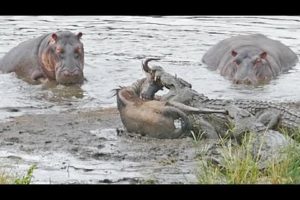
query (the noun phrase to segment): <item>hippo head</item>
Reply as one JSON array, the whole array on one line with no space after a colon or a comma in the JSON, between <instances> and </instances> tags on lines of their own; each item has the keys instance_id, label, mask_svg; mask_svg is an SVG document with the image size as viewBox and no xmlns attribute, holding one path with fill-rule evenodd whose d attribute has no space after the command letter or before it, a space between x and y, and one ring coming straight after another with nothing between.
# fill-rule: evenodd
<instances>
[{"instance_id":1,"label":"hippo head","mask_svg":"<svg viewBox=\"0 0 300 200\"><path fill-rule=\"evenodd\" d=\"M146 74L146 78L142 85L140 94L142 99L153 100L156 92L163 89L163 86L159 77L158 74L164 70L159 66L153 66L151 69L148 65L148 62L152 60L158 60L160 59L148 58L150 59L146 59L145 62L142 63L143 69L144 70Z\"/></svg>"},{"instance_id":2,"label":"hippo head","mask_svg":"<svg viewBox=\"0 0 300 200\"><path fill-rule=\"evenodd\" d=\"M47 46L42 53L42 67L47 76L61 84L79 84L83 83L84 79L83 71L84 65L84 50L83 45L80 39L82 37L82 33L80 31L77 35L68 31L53 33L48 37Z\"/></svg>"},{"instance_id":3,"label":"hippo head","mask_svg":"<svg viewBox=\"0 0 300 200\"><path fill-rule=\"evenodd\" d=\"M231 57L228 65L221 70L221 74L233 80L234 83L239 84L249 84L256 85L261 83L268 82L271 78L276 76L275 72L274 72L270 63L268 60L268 55L265 51L258 49L253 49L249 48L251 49L246 49L238 51L239 50L231 50Z\"/></svg>"}]
</instances>

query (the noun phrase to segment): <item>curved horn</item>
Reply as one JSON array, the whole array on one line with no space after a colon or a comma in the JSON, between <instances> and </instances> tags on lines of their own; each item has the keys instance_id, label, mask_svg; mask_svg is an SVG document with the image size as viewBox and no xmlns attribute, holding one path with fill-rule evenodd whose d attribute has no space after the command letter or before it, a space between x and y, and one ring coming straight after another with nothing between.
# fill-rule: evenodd
<instances>
[{"instance_id":1,"label":"curved horn","mask_svg":"<svg viewBox=\"0 0 300 200\"><path fill-rule=\"evenodd\" d=\"M195 114L199 113L203 114L216 113L228 114L229 113L225 110L217 110L201 108L202 109L198 108L197 108L186 105L179 102L172 101L168 101L166 105L170 105L175 107L183 111L183 112L190 113L195 113Z\"/></svg>"},{"instance_id":2,"label":"curved horn","mask_svg":"<svg viewBox=\"0 0 300 200\"><path fill-rule=\"evenodd\" d=\"M144 61L142 61L143 70L148 73L152 70L151 69L148 65L148 61L149 62L153 60L161 60L158 58L149 58Z\"/></svg>"}]
</instances>

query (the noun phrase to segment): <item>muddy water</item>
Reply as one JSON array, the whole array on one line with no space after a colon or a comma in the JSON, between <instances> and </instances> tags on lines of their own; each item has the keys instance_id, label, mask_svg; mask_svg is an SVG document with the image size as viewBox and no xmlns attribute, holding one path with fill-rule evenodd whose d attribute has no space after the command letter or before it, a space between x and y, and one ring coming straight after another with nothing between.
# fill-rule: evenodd
<instances>
[{"instance_id":1,"label":"muddy water","mask_svg":"<svg viewBox=\"0 0 300 200\"><path fill-rule=\"evenodd\" d=\"M111 90L121 85L127 85L142 77L141 60L147 57L160 57L161 61L154 63L162 66L169 72L183 78L191 83L196 90L205 93L208 97L230 98L265 99L277 101L299 101L300 97L300 64L266 85L257 87L249 86L234 85L214 71L210 71L202 64L201 59L206 50L218 41L238 34L261 33L273 39L279 40L290 47L299 55L300 51L300 17L295 16L173 16L155 17L133 16L0 16L0 58L13 47L25 40L46 33L59 30L69 30L73 32L84 32L82 40L85 46L85 76L88 80L82 87L71 87L48 85L30 85L16 78L14 74L0 74L0 118L2 122L0 126L1 142L6 145L1 146L0 157L7 166L26 169L31 163L38 163L39 167L34 182L39 183L53 182L58 183L80 182L85 183L112 182L135 182L142 177L146 179L142 172L159 175L162 171L166 171L165 176L174 178L154 179L160 182L180 182L187 183L195 181L194 170L194 161L190 158L184 161L183 157L176 157L176 162L171 162L168 168L161 167L153 168L159 162L155 159L148 163L147 159L134 160L125 158L123 162L108 157L99 159L89 155L83 154L91 160L82 160L83 155L78 155L69 149L74 144L66 143L67 149L54 145L54 141L47 143L52 134L66 131L65 128L54 123L60 112L72 113L78 110L84 110L89 114L90 110L117 106ZM86 141L77 144L79 149L94 145L91 151L103 155L104 149L113 155L122 150L130 152L130 147L135 146L137 152L146 157L147 153L141 150L149 141L137 140L133 146L131 138L116 137L105 140L104 145L110 145L114 147L109 150L96 147L102 144L98 141L92 144L89 140L104 132L110 136L115 134L115 128L122 126L117 115L108 124L104 125L96 119L87 119L89 123L79 122L77 129L72 129L74 134L53 136L58 138L55 144L59 144L60 138L69 137L76 140L80 137L87 137ZM35 130L30 124L8 124L23 119L14 117L26 114L43 114L45 120L41 126ZM176 147L176 142L156 141L151 143L150 149L162 143L167 150L156 150L154 155L166 154ZM36 141L36 136L29 141L27 136L18 132L22 128L30 135L37 135L42 132L40 140ZM177 151L188 157L194 154L181 148ZM61 118L61 123L72 123L65 114L65 118ZM18 107L20 112L11 112L10 107ZM190 146L191 141L183 141L177 142ZM24 150L25 145L30 145L30 151ZM50 131L52 126L57 128L54 133ZM46 131L44 127L47 123L49 127ZM89 127L91 123L95 123L94 127ZM130 158L138 156L133 153ZM80 130L84 127L84 135ZM26 116L29 120L34 117ZM161 160L170 160L168 157ZM44 145L35 146L40 143Z\"/></svg>"}]
</instances>

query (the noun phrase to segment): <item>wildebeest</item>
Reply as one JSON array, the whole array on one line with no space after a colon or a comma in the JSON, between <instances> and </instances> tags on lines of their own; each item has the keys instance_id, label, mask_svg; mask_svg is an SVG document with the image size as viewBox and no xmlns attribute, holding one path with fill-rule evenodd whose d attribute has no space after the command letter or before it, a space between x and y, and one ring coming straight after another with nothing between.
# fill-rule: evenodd
<instances>
[{"instance_id":1,"label":"wildebeest","mask_svg":"<svg viewBox=\"0 0 300 200\"><path fill-rule=\"evenodd\" d=\"M166 105L166 102L154 100L143 100L133 91L131 87L124 87L116 90L117 102L122 122L128 131L131 132L140 133L141 135L145 135L149 137L160 138L178 138L182 136L190 130L190 124L186 114L179 109L171 106ZM176 118L181 122L177 128L175 122Z\"/></svg>"},{"instance_id":2,"label":"wildebeest","mask_svg":"<svg viewBox=\"0 0 300 200\"><path fill-rule=\"evenodd\" d=\"M171 139L186 136L190 133L191 125L186 113L215 113L226 112L222 110L215 110L194 108L178 102L157 100L154 99L154 94L163 87L159 80L159 70L163 69L158 66L150 68L148 62L156 59L147 59L143 64L143 69L146 73L146 78L139 80L130 86L125 87L121 87L116 90L117 104L122 122L128 131L142 134L151 137L164 139L168 138Z\"/></svg>"}]
</instances>

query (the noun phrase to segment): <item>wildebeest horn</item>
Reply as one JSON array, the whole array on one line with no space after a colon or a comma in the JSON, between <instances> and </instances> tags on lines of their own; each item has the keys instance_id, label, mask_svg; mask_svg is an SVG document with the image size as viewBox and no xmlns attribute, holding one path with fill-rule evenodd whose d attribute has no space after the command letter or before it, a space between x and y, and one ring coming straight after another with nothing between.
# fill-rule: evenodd
<instances>
[{"instance_id":1,"label":"wildebeest horn","mask_svg":"<svg viewBox=\"0 0 300 200\"><path fill-rule=\"evenodd\" d=\"M183 112L190 113L195 113L195 114L199 113L203 114L216 113L228 114L229 113L225 110L217 110L201 108L202 109L198 108L197 108L186 105L179 102L172 101L168 101L167 104L168 105L174 106L175 107L183 111Z\"/></svg>"},{"instance_id":2,"label":"wildebeest horn","mask_svg":"<svg viewBox=\"0 0 300 200\"><path fill-rule=\"evenodd\" d=\"M158 58L149 58L144 61L145 62L142 61L143 70L148 73L152 70L151 69L148 65L148 61L149 62L153 60L161 60Z\"/></svg>"}]
</instances>

